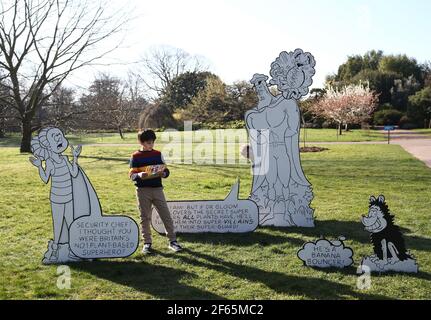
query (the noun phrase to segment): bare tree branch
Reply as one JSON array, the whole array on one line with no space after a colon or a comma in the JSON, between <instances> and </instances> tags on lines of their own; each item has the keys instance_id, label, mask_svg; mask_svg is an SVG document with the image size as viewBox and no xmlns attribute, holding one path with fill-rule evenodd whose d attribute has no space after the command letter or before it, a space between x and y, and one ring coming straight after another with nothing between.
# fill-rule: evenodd
<instances>
[{"instance_id":1,"label":"bare tree branch","mask_svg":"<svg viewBox=\"0 0 431 320\"><path fill-rule=\"evenodd\" d=\"M192 72L205 71L208 69L198 57L193 56L181 49L162 46L151 50L143 57L140 63L143 69L142 74L148 75L148 80L145 75L140 77L141 79L148 89L160 96L166 89L174 78L185 72L191 71Z\"/></svg>"},{"instance_id":2,"label":"bare tree branch","mask_svg":"<svg viewBox=\"0 0 431 320\"><path fill-rule=\"evenodd\" d=\"M12 101L12 107L17 111L22 122L23 139L21 145L21 151L28 152L30 148L30 133L31 124L36 112L42 105L46 104L61 84L73 71L95 63L120 46L120 42L103 51L99 49L101 43L121 32L128 18L124 11L118 10L110 15L107 11L107 5L100 1L70 0L10 0L0 2L0 66L5 72L4 78L6 87L10 88L6 97L0 97L1 101Z\"/></svg>"}]
</instances>

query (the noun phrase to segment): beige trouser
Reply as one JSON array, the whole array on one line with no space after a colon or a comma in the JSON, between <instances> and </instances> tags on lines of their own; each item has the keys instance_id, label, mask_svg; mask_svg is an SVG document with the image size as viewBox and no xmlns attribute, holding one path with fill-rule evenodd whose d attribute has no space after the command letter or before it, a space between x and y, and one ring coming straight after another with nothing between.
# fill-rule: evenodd
<instances>
[{"instance_id":1,"label":"beige trouser","mask_svg":"<svg viewBox=\"0 0 431 320\"><path fill-rule=\"evenodd\" d=\"M144 243L152 243L151 230L152 205L154 205L164 225L166 232L169 241L176 241L176 236L173 223L163 190L163 187L144 187L136 189L136 194L141 217L142 236L143 236Z\"/></svg>"}]
</instances>

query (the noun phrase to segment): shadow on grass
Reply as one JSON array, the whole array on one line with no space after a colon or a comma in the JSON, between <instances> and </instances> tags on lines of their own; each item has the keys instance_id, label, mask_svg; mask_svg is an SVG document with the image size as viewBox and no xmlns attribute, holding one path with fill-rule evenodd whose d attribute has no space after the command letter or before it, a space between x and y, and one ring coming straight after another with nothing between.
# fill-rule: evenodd
<instances>
[{"instance_id":1,"label":"shadow on grass","mask_svg":"<svg viewBox=\"0 0 431 320\"><path fill-rule=\"evenodd\" d=\"M182 239L188 242L195 243L209 244L224 245L232 245L240 247L243 246L259 245L264 246L276 244L282 244L288 242L293 244L299 247L305 242L300 239L289 237L286 232L286 235L279 235L257 232L256 230L255 232L246 234L238 234L230 233L218 234L214 233L198 234L180 234ZM284 231L287 231L285 228Z\"/></svg>"},{"instance_id":2,"label":"shadow on grass","mask_svg":"<svg viewBox=\"0 0 431 320\"><path fill-rule=\"evenodd\" d=\"M247 265L238 264L199 252L187 249L180 253L176 254L174 258L189 266L211 270L256 283L260 283L279 294L302 296L308 299L344 299L349 296L359 299L390 299L386 296L377 294L371 294L355 291L355 280L349 285L324 279L326 273L353 277L357 277L356 268L315 270L316 274L321 273L319 278L304 277L277 272L264 270ZM165 266L149 264L143 261L140 256L137 261L96 261L89 263L78 263L70 265L73 269L91 274L99 278L111 281L120 285L127 286L143 293L152 294L155 298L166 299L224 299L228 298L187 284L183 279L199 277L193 273ZM431 274L422 272L416 274L403 274L403 275L429 281L431 280ZM171 259L173 258L173 254L154 250L155 255ZM373 276L384 277L392 277L400 274L388 273ZM266 298L253 296L253 298Z\"/></svg>"},{"instance_id":3,"label":"shadow on grass","mask_svg":"<svg viewBox=\"0 0 431 320\"><path fill-rule=\"evenodd\" d=\"M176 259L191 266L215 271L252 282L262 284L279 294L302 296L308 299L343 299L347 296L352 296L359 299L389 299L384 295L362 293L354 291L355 285L348 285L319 278L302 277L278 272L267 271L253 267L234 263L202 253L185 249L182 253L174 255ZM143 293L150 294L157 298L166 299L223 299L227 298L202 289L190 286L185 283L184 278L197 277L197 275L184 271L164 266L147 264L141 261L96 261L89 263L79 263L71 265L73 269L91 274L99 278L111 281L118 284L132 288ZM332 270L328 272L346 275L356 275L352 269L342 271ZM163 257L172 258L172 254L161 252L156 253ZM264 297L252 297L264 299Z\"/></svg>"},{"instance_id":4,"label":"shadow on grass","mask_svg":"<svg viewBox=\"0 0 431 320\"><path fill-rule=\"evenodd\" d=\"M219 244L241 246L248 246L256 244L265 245L279 244L288 242L299 248L305 243L305 240L293 237L288 235L308 236L317 240L322 235L329 239L335 239L341 236L345 236L347 241L352 240L364 244L369 244L372 251L372 247L368 231L364 231L362 223L353 221L348 221L326 220L322 221L316 220L316 228L291 228L269 227L260 227L254 232L246 235L242 234L222 234L208 233L203 236L202 234L181 234L181 238L187 241L191 242L207 244ZM424 251L431 251L431 239L414 236L406 235L410 230L405 228L401 228L408 249ZM259 230L272 232L259 232Z\"/></svg>"},{"instance_id":5,"label":"shadow on grass","mask_svg":"<svg viewBox=\"0 0 431 320\"><path fill-rule=\"evenodd\" d=\"M159 299L223 299L223 297L217 295L195 287L189 286L181 280L185 278L196 277L194 274L184 271L160 265L154 265L139 261L96 261L91 262L71 264L70 267L78 271L89 273L99 278L108 280L134 289L141 292L150 294Z\"/></svg>"},{"instance_id":6,"label":"shadow on grass","mask_svg":"<svg viewBox=\"0 0 431 320\"><path fill-rule=\"evenodd\" d=\"M309 299L343 299L348 295L361 299L388 299L388 297L381 295L361 293L354 291L355 285L347 285L319 278L302 277L278 272L268 271L249 266L238 264L195 251L185 249L183 253L176 256L183 262L192 266L209 269L256 283L260 283L268 287L279 294L302 296ZM165 253L160 253L161 256L170 257L170 255ZM263 299L265 297L254 297Z\"/></svg>"}]
</instances>

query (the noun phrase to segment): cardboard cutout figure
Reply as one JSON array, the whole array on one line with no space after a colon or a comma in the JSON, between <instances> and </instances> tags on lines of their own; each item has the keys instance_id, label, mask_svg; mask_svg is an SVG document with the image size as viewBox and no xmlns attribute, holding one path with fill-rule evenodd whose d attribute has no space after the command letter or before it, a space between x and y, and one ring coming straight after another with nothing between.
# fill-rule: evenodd
<instances>
[{"instance_id":1,"label":"cardboard cutout figure","mask_svg":"<svg viewBox=\"0 0 431 320\"><path fill-rule=\"evenodd\" d=\"M336 240L329 240L322 237L318 240L305 243L297 253L298 258L303 261L304 265L307 266L317 268L328 268L332 267L337 268L343 268L351 266L353 263L353 250L344 244L345 238L341 236Z\"/></svg>"},{"instance_id":2,"label":"cardboard cutout figure","mask_svg":"<svg viewBox=\"0 0 431 320\"><path fill-rule=\"evenodd\" d=\"M118 223L122 222L130 232L127 243L138 246L138 228L135 222L128 217L119 216L111 217L103 217L99 200L95 191L84 172L78 164L78 158L82 150L81 146L76 147L70 146L73 157L72 161L62 153L67 150L69 143L62 131L55 127L46 127L41 130L37 136L32 139L31 147L34 157L30 157L30 162L38 168L40 178L45 183L51 180L50 196L54 238L48 242L48 249L43 258L43 264L51 264L78 261L82 258L97 258L102 256L94 255L88 256L80 254L76 256L75 251L71 246L71 238L75 238L76 247L86 248L85 242L87 237L79 238L79 236L86 236L93 233L93 240L100 240L95 233L95 227L101 227L93 224L93 226L79 224L81 227L78 233L69 234L70 230L75 229L76 222L90 219L94 222L98 221L102 223L106 222L109 218L114 219ZM110 228L111 233L121 229L112 230L113 225L105 225L105 228ZM97 244L89 245L90 249L95 249ZM112 256L108 254L107 257L116 257L116 253ZM121 239L117 243L117 245L125 239Z\"/></svg>"},{"instance_id":3,"label":"cardboard cutout figure","mask_svg":"<svg viewBox=\"0 0 431 320\"><path fill-rule=\"evenodd\" d=\"M384 272L391 271L415 273L418 272L418 266L415 259L407 251L402 234L398 226L394 225L394 217L390 212L383 195L381 195L377 198L371 195L368 214L362 217L362 222L366 231L370 232L370 238L373 245L374 255L364 258L361 263L361 266L364 270L364 266L368 267L370 271L375 271Z\"/></svg>"},{"instance_id":4,"label":"cardboard cutout figure","mask_svg":"<svg viewBox=\"0 0 431 320\"><path fill-rule=\"evenodd\" d=\"M310 206L313 195L311 185L304 174L301 166L299 148L300 114L297 100L308 93L309 87L312 83L312 77L315 73L315 59L310 53L304 53L301 49L297 49L293 52L281 52L279 56L271 65L269 85L275 85L279 93L276 95L272 94L267 83L268 76L256 73L251 81L258 95L259 102L256 107L246 112L245 121L249 134L252 154L250 157L253 164L253 180L250 198L258 204L260 225L314 227L313 210Z\"/></svg>"},{"instance_id":5,"label":"cardboard cutout figure","mask_svg":"<svg viewBox=\"0 0 431 320\"><path fill-rule=\"evenodd\" d=\"M223 200L206 200L184 201L168 201L167 203L172 216L176 233L241 233L252 232L259 226L258 209L256 203L247 199L244 200L238 199L239 189L239 179L233 186L228 196ZM165 234L165 228L155 208L153 208L152 215L152 226L159 234Z\"/></svg>"}]
</instances>

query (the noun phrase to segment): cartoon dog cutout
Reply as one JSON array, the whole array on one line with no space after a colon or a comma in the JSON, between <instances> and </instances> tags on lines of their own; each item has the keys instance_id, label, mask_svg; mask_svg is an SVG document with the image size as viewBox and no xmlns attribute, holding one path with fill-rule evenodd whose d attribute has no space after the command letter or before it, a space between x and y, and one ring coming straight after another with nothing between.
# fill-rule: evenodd
<instances>
[{"instance_id":1,"label":"cartoon dog cutout","mask_svg":"<svg viewBox=\"0 0 431 320\"><path fill-rule=\"evenodd\" d=\"M361 265L362 270L366 271L367 267L369 271L382 272L386 272L390 271L414 273L418 273L418 266L415 259L407 252L402 234L398 226L394 225L394 217L390 212L384 196L380 195L377 199L373 196L370 197L368 215L362 217L362 222L366 231L370 232L370 238L374 248L374 255L366 257L362 260Z\"/></svg>"}]
</instances>

